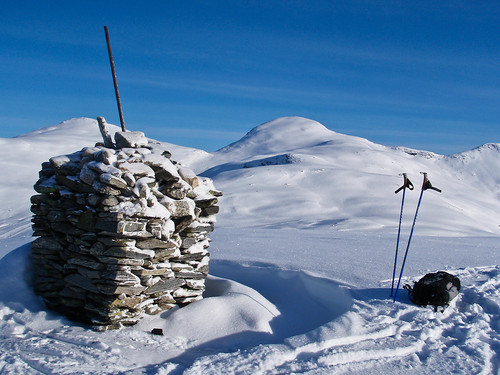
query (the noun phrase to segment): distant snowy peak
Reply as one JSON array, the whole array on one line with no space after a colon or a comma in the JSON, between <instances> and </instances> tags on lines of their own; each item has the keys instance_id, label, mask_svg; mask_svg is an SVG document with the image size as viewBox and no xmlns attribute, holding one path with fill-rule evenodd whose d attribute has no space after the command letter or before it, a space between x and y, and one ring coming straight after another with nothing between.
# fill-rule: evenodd
<instances>
[{"instance_id":1,"label":"distant snowy peak","mask_svg":"<svg viewBox=\"0 0 500 375\"><path fill-rule=\"evenodd\" d=\"M92 146L97 142L103 142L96 119L82 117L69 119L58 124L49 126L27 133L19 135L11 139L9 139L10 143L43 144L51 144L50 148L51 156L77 151L83 147ZM178 161L185 165L195 164L200 160L204 160L209 158L210 154L202 150L188 147L180 146L166 142L160 142L171 152L174 160ZM116 132L122 129L118 126L107 123L109 131L113 137ZM141 130L140 128L131 130ZM151 138L150 141L156 141Z\"/></svg>"},{"instance_id":2,"label":"distant snowy peak","mask_svg":"<svg viewBox=\"0 0 500 375\"><path fill-rule=\"evenodd\" d=\"M491 172L495 173L498 168L498 164L500 161L500 143L488 143L473 149L460 153L459 153L446 156L445 159L448 163L458 165L464 165L486 168L492 168Z\"/></svg>"},{"instance_id":3,"label":"distant snowy peak","mask_svg":"<svg viewBox=\"0 0 500 375\"><path fill-rule=\"evenodd\" d=\"M14 138L28 138L37 137L38 139L48 137L55 138L73 136L85 138L100 139L100 134L97 123L97 120L89 118L82 117L80 118L73 118L62 122L58 124L38 129L28 133L20 135ZM119 128L113 125L110 125L110 129L113 133Z\"/></svg>"},{"instance_id":4,"label":"distant snowy peak","mask_svg":"<svg viewBox=\"0 0 500 375\"><path fill-rule=\"evenodd\" d=\"M221 153L237 153L259 155L265 155L277 153L281 153L314 146L319 144L343 136L328 129L318 122L308 119L300 117L282 117L263 124L254 128L238 141L231 144L218 151Z\"/></svg>"},{"instance_id":5,"label":"distant snowy peak","mask_svg":"<svg viewBox=\"0 0 500 375\"><path fill-rule=\"evenodd\" d=\"M455 154L449 156L450 158L467 159L473 159L482 156L487 155L491 155L495 157L500 156L500 143L487 143L483 145L467 151Z\"/></svg>"}]
</instances>

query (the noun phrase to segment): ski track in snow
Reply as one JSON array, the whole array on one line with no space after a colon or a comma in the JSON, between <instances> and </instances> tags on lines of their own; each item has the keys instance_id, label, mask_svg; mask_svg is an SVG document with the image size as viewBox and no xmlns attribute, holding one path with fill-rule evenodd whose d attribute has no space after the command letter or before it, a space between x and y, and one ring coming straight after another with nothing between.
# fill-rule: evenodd
<instances>
[{"instance_id":1,"label":"ski track in snow","mask_svg":"<svg viewBox=\"0 0 500 375\"><path fill-rule=\"evenodd\" d=\"M346 374L351 373L376 374L392 369L398 373L417 374L434 373L436 368L452 373L494 374L499 372L500 329L500 266L461 268L453 272L462 280L463 289L459 295L445 311L436 313L430 308L419 308L409 303L403 292L395 305L387 295L391 281L383 281L380 288L364 289L349 288L352 302L338 300L346 309L333 319L309 331L290 337L271 337L271 344L260 344L249 341L240 348L231 345L219 347L215 344L202 345L179 338L158 337L136 329L100 333L87 330L43 309L35 300L23 307L14 296L10 301L4 297L0 304L0 374L34 373L51 374L90 373L95 374L127 373L134 374L219 374L224 373L247 374L286 374L291 373ZM293 271L286 271L280 276L270 276L278 271L259 266L247 266L247 276L275 277L290 280L293 276ZM320 279L310 279L302 277L305 287L327 288ZM165 352L168 358L155 365L150 353L155 353L156 360ZM331 283L331 299L342 298ZM23 285L18 292L27 292L28 285ZM269 298L270 302L280 306L280 301ZM221 271L228 270L222 262Z\"/></svg>"},{"instance_id":2,"label":"ski track in snow","mask_svg":"<svg viewBox=\"0 0 500 375\"><path fill-rule=\"evenodd\" d=\"M457 373L497 374L499 370L500 337L497 331L500 323L499 288L500 267L465 268L456 272L462 280L468 283L474 280L479 280L464 288L459 298L443 312L436 313L430 308L422 309L406 303L397 302L396 309L389 300L373 299L357 291L353 291L354 301L353 309L338 319L328 324L332 338L325 338L302 345L294 345L294 341L300 341L297 337L287 340L284 344L272 346L261 346L243 353L219 354L198 360L186 373L191 374L219 374L222 367L229 372L245 374L326 373L344 374L354 373L377 374L389 364L402 373L409 374L435 373L437 367L431 366L439 361L439 371ZM315 331L305 336L314 336ZM317 330L326 330L321 327Z\"/></svg>"}]
</instances>

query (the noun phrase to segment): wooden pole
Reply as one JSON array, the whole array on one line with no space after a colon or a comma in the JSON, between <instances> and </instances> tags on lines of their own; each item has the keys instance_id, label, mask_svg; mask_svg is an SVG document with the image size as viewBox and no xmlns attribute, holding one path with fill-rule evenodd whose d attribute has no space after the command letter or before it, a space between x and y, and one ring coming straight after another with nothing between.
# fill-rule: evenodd
<instances>
[{"instance_id":1,"label":"wooden pole","mask_svg":"<svg viewBox=\"0 0 500 375\"><path fill-rule=\"evenodd\" d=\"M123 116L118 87L116 75L113 58L110 43L108 31L107 26L104 26L105 33L108 51L111 68L113 79L115 92L117 103L119 114L122 131L126 131L125 129Z\"/></svg>"}]
</instances>

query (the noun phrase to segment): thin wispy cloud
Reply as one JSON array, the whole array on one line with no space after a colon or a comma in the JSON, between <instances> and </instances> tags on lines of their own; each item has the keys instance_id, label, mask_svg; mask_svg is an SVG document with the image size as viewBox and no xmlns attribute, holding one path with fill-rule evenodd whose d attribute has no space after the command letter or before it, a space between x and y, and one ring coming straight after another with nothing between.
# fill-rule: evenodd
<instances>
[{"instance_id":1,"label":"thin wispy cloud","mask_svg":"<svg viewBox=\"0 0 500 375\"><path fill-rule=\"evenodd\" d=\"M418 135L392 132L398 125L418 128L429 134L428 144L445 143L433 130L438 123L443 132L461 132L475 141L494 141L499 138L498 118L500 105L500 54L496 45L500 36L498 7L479 3L434 2L372 3L362 0L345 3L295 1L287 4L280 2L169 2L137 5L125 2L118 8L107 2L69 3L56 7L46 3L23 8L16 3L2 5L0 35L0 63L4 75L0 82L0 110L9 117L30 119L45 126L72 117L106 115L112 122L116 110L103 29L105 23L109 28L125 116L131 122L161 129L168 123L173 125L172 131L182 136L182 126L197 124L197 132L205 137L208 149L221 146L225 140L273 118L290 115L310 117L333 129L368 137L378 132L377 142L406 144ZM470 135L480 127L477 137Z\"/></svg>"}]
</instances>

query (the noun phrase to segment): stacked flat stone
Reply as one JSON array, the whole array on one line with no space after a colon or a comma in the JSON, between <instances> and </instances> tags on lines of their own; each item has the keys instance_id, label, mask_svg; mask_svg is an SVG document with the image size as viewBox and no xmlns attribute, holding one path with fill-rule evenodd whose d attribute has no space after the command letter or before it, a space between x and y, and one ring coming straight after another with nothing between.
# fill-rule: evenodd
<instances>
[{"instance_id":1,"label":"stacked flat stone","mask_svg":"<svg viewBox=\"0 0 500 375\"><path fill-rule=\"evenodd\" d=\"M32 244L33 282L35 291L44 299L48 307L59 311L73 319L106 329L135 324L145 314L153 314L201 299L209 266L209 233L214 229L215 217L219 210L217 197L223 194L215 190L210 179L196 176L191 170L171 160L170 155L158 142L150 141L140 132L116 132L114 148L102 146L88 147L69 155L56 156L43 163L40 178L34 187L38 194L32 197L33 226L35 239Z\"/></svg>"}]
</instances>

